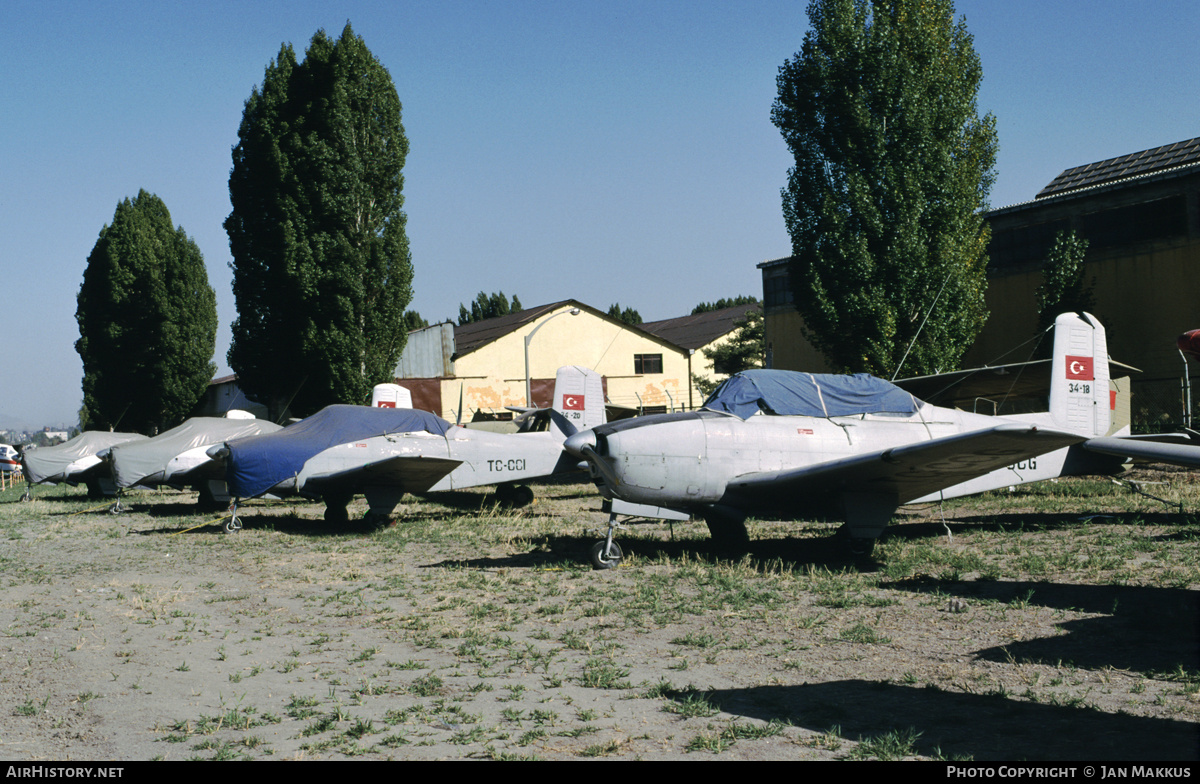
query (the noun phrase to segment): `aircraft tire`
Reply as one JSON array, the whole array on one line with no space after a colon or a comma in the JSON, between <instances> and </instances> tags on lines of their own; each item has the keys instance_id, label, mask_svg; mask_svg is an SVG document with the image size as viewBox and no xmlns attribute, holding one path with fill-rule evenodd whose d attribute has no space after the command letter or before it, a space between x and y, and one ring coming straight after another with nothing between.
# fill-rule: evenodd
<instances>
[{"instance_id":1,"label":"aircraft tire","mask_svg":"<svg viewBox=\"0 0 1200 784\"><path fill-rule=\"evenodd\" d=\"M197 488L198 496L197 505L200 510L209 511L214 511L224 509L228 507L228 502L222 502L215 497L207 485L207 483L201 483Z\"/></svg>"},{"instance_id":2,"label":"aircraft tire","mask_svg":"<svg viewBox=\"0 0 1200 784\"><path fill-rule=\"evenodd\" d=\"M604 570L616 568L623 559L623 552L617 543L613 541L610 551L606 553L606 540L600 540L593 544L590 551L590 558L593 565L596 570Z\"/></svg>"},{"instance_id":3,"label":"aircraft tire","mask_svg":"<svg viewBox=\"0 0 1200 784\"><path fill-rule=\"evenodd\" d=\"M389 514L382 512L377 512L367 511L363 518L363 528L368 531L373 531L387 527L391 522Z\"/></svg>"},{"instance_id":4,"label":"aircraft tire","mask_svg":"<svg viewBox=\"0 0 1200 784\"><path fill-rule=\"evenodd\" d=\"M534 496L533 492L527 485L518 485L510 483L498 485L496 493L497 498L501 503L511 507L518 508L526 506L532 503Z\"/></svg>"},{"instance_id":5,"label":"aircraft tire","mask_svg":"<svg viewBox=\"0 0 1200 784\"><path fill-rule=\"evenodd\" d=\"M844 524L836 532L839 546L849 555L854 558L869 558L872 554L877 539L872 537L856 537L851 534L848 526Z\"/></svg>"},{"instance_id":6,"label":"aircraft tire","mask_svg":"<svg viewBox=\"0 0 1200 784\"><path fill-rule=\"evenodd\" d=\"M349 523L349 514L346 506L338 504L336 501L330 500L327 503L324 513L324 520L326 524L343 526Z\"/></svg>"},{"instance_id":7,"label":"aircraft tire","mask_svg":"<svg viewBox=\"0 0 1200 784\"><path fill-rule=\"evenodd\" d=\"M746 551L750 542L744 519L733 519L722 516L709 515L704 518L710 533L714 546L721 549Z\"/></svg>"}]
</instances>

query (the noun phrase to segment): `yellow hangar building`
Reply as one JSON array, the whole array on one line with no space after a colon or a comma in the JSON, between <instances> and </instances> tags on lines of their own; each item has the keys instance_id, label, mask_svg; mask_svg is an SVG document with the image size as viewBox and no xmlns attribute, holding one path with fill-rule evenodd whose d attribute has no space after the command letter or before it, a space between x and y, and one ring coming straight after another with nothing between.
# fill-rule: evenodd
<instances>
[{"instance_id":1,"label":"yellow hangar building","mask_svg":"<svg viewBox=\"0 0 1200 784\"><path fill-rule=\"evenodd\" d=\"M608 404L642 413L657 413L698 407L704 398L695 387L693 376L712 377L711 364L698 352L725 339L746 307L632 326L574 299L529 308L493 319L461 325L447 322L411 332L396 372L396 383L411 390L414 407L430 411L455 422L461 397L464 422L477 412L502 416L508 406L549 406L557 368L566 365L582 365L602 374ZM530 400L525 399L527 377Z\"/></svg>"}]
</instances>

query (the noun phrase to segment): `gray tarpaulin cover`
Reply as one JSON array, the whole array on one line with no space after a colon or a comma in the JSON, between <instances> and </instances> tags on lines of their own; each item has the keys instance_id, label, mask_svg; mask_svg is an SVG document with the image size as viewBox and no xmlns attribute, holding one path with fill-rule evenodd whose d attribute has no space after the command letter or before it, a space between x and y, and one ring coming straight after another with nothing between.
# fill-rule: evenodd
<instances>
[{"instance_id":1,"label":"gray tarpaulin cover","mask_svg":"<svg viewBox=\"0 0 1200 784\"><path fill-rule=\"evenodd\" d=\"M816 374L781 370L757 369L739 372L722 383L705 402L704 408L731 413L745 420L760 410L767 414L824 417L853 415L867 413L914 413L920 405L916 398L887 381L867 374L844 375Z\"/></svg>"},{"instance_id":2,"label":"gray tarpaulin cover","mask_svg":"<svg viewBox=\"0 0 1200 784\"><path fill-rule=\"evenodd\" d=\"M119 433L104 431L86 431L59 445L26 449L23 456L24 472L29 483L76 483L81 477L73 476L77 469L74 464L114 445L139 440L145 440L146 436L135 433ZM89 465L81 468L86 468L98 461L88 461Z\"/></svg>"},{"instance_id":3,"label":"gray tarpaulin cover","mask_svg":"<svg viewBox=\"0 0 1200 784\"><path fill-rule=\"evenodd\" d=\"M227 440L279 430L280 426L266 420L207 417L190 418L182 424L157 436L141 441L114 446L109 451L109 460L113 468L113 477L119 487L129 487L147 480L153 483L172 459L186 451L203 446L210 446Z\"/></svg>"},{"instance_id":4,"label":"gray tarpaulin cover","mask_svg":"<svg viewBox=\"0 0 1200 784\"><path fill-rule=\"evenodd\" d=\"M448 422L428 412L411 409L376 408L348 405L329 406L315 414L276 433L227 443L229 454L226 465L226 480L230 495L239 498L253 498L267 492L276 485L297 475L307 460L328 448L385 434L424 431L443 436L451 426Z\"/></svg>"}]
</instances>

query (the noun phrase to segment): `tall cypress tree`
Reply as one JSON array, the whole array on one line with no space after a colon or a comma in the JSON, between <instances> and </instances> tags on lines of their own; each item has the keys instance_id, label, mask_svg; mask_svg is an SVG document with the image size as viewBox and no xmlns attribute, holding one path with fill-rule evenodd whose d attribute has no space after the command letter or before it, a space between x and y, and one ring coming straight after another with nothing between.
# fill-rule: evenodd
<instances>
[{"instance_id":1,"label":"tall cypress tree","mask_svg":"<svg viewBox=\"0 0 1200 784\"><path fill-rule=\"evenodd\" d=\"M291 45L284 45L245 105L229 183L232 211L224 224L230 240L237 310L229 361L247 395L266 404L274 416L290 404L293 413L308 414L329 403L364 403L373 385L390 380L407 336L403 314L412 297L412 267L403 209L403 167L409 146L401 123L401 105L390 76L348 24L336 42L319 30L299 64Z\"/></svg>"},{"instance_id":2,"label":"tall cypress tree","mask_svg":"<svg viewBox=\"0 0 1200 784\"><path fill-rule=\"evenodd\" d=\"M977 115L976 96L983 72L964 21L955 22L951 0L813 0L808 11L811 26L800 52L780 68L772 117L795 158L783 196L783 212L794 250L790 271L797 307L804 319L807 335L835 368L891 375L912 345L903 369L906 375L953 369L985 323L986 254L989 232L982 213L993 181L997 145L994 117Z\"/></svg>"},{"instance_id":3,"label":"tall cypress tree","mask_svg":"<svg viewBox=\"0 0 1200 784\"><path fill-rule=\"evenodd\" d=\"M168 209L161 199L142 190L136 198L118 203L112 223L103 227L89 258L77 300L77 318L81 337L75 344L84 366L83 389L89 429L115 428L151 434L166 429L184 419L203 395L216 368L212 362L217 326L215 295L208 281L202 253L181 227L173 227Z\"/></svg>"}]
</instances>

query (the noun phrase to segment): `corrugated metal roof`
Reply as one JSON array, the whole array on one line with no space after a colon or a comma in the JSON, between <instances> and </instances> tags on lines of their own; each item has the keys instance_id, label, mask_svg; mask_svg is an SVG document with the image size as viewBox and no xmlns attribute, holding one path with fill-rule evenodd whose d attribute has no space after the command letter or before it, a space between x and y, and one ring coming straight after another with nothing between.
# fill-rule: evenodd
<instances>
[{"instance_id":1,"label":"corrugated metal roof","mask_svg":"<svg viewBox=\"0 0 1200 784\"><path fill-rule=\"evenodd\" d=\"M761 309L761 304L753 303L698 314L646 323L639 325L643 330L675 345L687 349L695 350L707 345L736 328L735 322L743 318L748 311Z\"/></svg>"}]
</instances>

